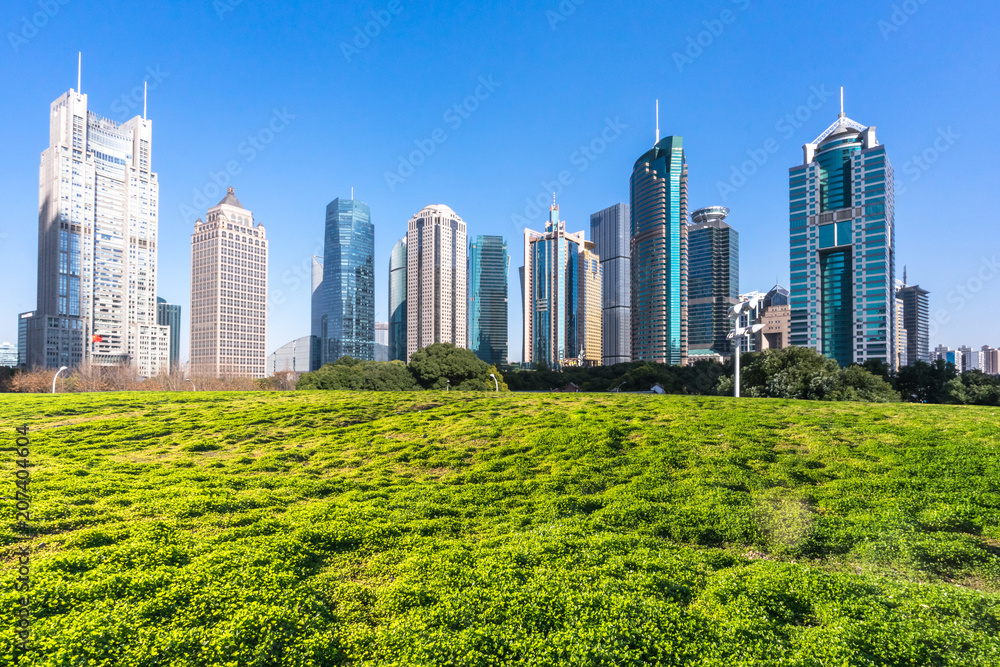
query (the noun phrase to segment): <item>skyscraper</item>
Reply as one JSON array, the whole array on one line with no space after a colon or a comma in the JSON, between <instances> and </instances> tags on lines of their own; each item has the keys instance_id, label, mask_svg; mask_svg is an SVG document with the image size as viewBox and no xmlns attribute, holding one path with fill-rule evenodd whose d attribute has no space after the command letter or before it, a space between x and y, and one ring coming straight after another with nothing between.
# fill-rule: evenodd
<instances>
[{"instance_id":1,"label":"skyscraper","mask_svg":"<svg viewBox=\"0 0 1000 667\"><path fill-rule=\"evenodd\" d=\"M843 365L878 359L895 368L894 217L893 171L884 147L877 142L875 126L867 127L850 119L842 111L838 119L812 143L804 145L804 164L790 169L791 345L814 348Z\"/></svg>"},{"instance_id":2,"label":"skyscraper","mask_svg":"<svg viewBox=\"0 0 1000 667\"><path fill-rule=\"evenodd\" d=\"M29 312L20 313L18 317L18 367L28 367L28 338L29 324L31 320L35 315L35 311L27 311Z\"/></svg>"},{"instance_id":3,"label":"skyscraper","mask_svg":"<svg viewBox=\"0 0 1000 667\"><path fill-rule=\"evenodd\" d=\"M932 361L929 346L929 291L922 289L919 285L907 286L905 280L897 284L896 296L903 301L903 312L902 323L907 335L907 345L906 356L908 364L912 364L919 360L928 362Z\"/></svg>"},{"instance_id":4,"label":"skyscraper","mask_svg":"<svg viewBox=\"0 0 1000 667\"><path fill-rule=\"evenodd\" d=\"M525 230L524 279L522 289L524 316L524 363L543 364L555 370L568 365L598 366L602 360L602 292L603 277L600 259L594 251L594 243L586 241L584 232L566 233L564 221L559 221L559 207L552 205L544 233Z\"/></svg>"},{"instance_id":5,"label":"skyscraper","mask_svg":"<svg viewBox=\"0 0 1000 667\"><path fill-rule=\"evenodd\" d=\"M687 363L687 223L687 167L682 137L671 136L660 140L635 162L630 183L631 303L631 355L633 361L649 361L677 365Z\"/></svg>"},{"instance_id":6,"label":"skyscraper","mask_svg":"<svg viewBox=\"0 0 1000 667\"><path fill-rule=\"evenodd\" d=\"M631 314L630 223L629 206L621 202L591 215L591 237L595 245L595 252L599 256L603 273L602 300L603 326L603 365L631 362Z\"/></svg>"},{"instance_id":7,"label":"skyscraper","mask_svg":"<svg viewBox=\"0 0 1000 667\"><path fill-rule=\"evenodd\" d=\"M444 342L452 343L458 347L467 347L467 252L466 223L449 207L442 205L431 205L421 210L409 221L407 237L407 337L406 362L415 351L435 343Z\"/></svg>"},{"instance_id":8,"label":"skyscraper","mask_svg":"<svg viewBox=\"0 0 1000 667\"><path fill-rule=\"evenodd\" d=\"M179 363L180 337L181 317L181 305L168 304L164 298L157 297L157 308L158 314L157 321L159 325L169 327L169 365L170 371L176 370Z\"/></svg>"},{"instance_id":9,"label":"skyscraper","mask_svg":"<svg viewBox=\"0 0 1000 667\"><path fill-rule=\"evenodd\" d=\"M362 360L374 361L374 231L369 206L357 200L344 200L339 198L327 205L322 284L321 288L319 326L320 364L331 363L345 355Z\"/></svg>"},{"instance_id":10,"label":"skyscraper","mask_svg":"<svg viewBox=\"0 0 1000 667\"><path fill-rule=\"evenodd\" d=\"M214 376L226 375L259 378L265 377L267 300L267 244L264 225L254 222L253 214L240 203L233 188L229 186L227 194L216 206L208 210L205 222L196 220L192 241L191 373Z\"/></svg>"},{"instance_id":11,"label":"skyscraper","mask_svg":"<svg viewBox=\"0 0 1000 667\"><path fill-rule=\"evenodd\" d=\"M698 209L690 215L693 223L688 229L688 335L689 361L699 357L728 357L732 351L727 336L732 327L728 314L729 307L739 302L739 234L725 221L730 209L720 206Z\"/></svg>"},{"instance_id":12,"label":"skyscraper","mask_svg":"<svg viewBox=\"0 0 1000 667\"><path fill-rule=\"evenodd\" d=\"M87 364L102 366L129 365L140 376L151 377L169 365L169 330L157 324L156 294L157 280L158 178L151 170L152 123L143 116L119 124L89 111L87 95L71 89L50 105L50 145L41 155L39 197L39 224L37 316L29 320L27 365L53 367Z\"/></svg>"},{"instance_id":13,"label":"skyscraper","mask_svg":"<svg viewBox=\"0 0 1000 667\"><path fill-rule=\"evenodd\" d=\"M508 330L508 287L509 257L506 239L500 236L479 236L469 246L469 278L470 282L469 299L469 347L479 358L488 363L498 365L507 364Z\"/></svg>"},{"instance_id":14,"label":"skyscraper","mask_svg":"<svg viewBox=\"0 0 1000 667\"><path fill-rule=\"evenodd\" d=\"M311 334L310 371L316 371L322 366L322 360L320 340L322 332L323 313L322 304L322 285L324 268L323 257L312 255L311 276Z\"/></svg>"},{"instance_id":15,"label":"skyscraper","mask_svg":"<svg viewBox=\"0 0 1000 667\"><path fill-rule=\"evenodd\" d=\"M390 257L389 270L389 360L407 360L407 261L407 240L405 236L395 244Z\"/></svg>"}]
</instances>

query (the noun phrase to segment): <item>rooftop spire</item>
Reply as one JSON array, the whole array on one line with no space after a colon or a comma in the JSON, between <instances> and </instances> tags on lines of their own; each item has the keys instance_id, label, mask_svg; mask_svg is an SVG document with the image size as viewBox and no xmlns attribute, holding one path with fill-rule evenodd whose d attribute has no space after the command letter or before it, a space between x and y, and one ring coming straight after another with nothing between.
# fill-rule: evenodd
<instances>
[{"instance_id":1,"label":"rooftop spire","mask_svg":"<svg viewBox=\"0 0 1000 667\"><path fill-rule=\"evenodd\" d=\"M843 85L840 89L840 103L841 101L840 107L840 111L839 118L845 118L846 116L844 109L844 88Z\"/></svg>"},{"instance_id":2,"label":"rooftop spire","mask_svg":"<svg viewBox=\"0 0 1000 667\"><path fill-rule=\"evenodd\" d=\"M143 104L144 102L143 111L143 120L146 120L147 116L147 109L148 87L148 80L144 82L144 97Z\"/></svg>"},{"instance_id":3,"label":"rooftop spire","mask_svg":"<svg viewBox=\"0 0 1000 667\"><path fill-rule=\"evenodd\" d=\"M78 70L77 93L80 94L81 92L82 66L82 52L78 52Z\"/></svg>"},{"instance_id":4,"label":"rooftop spire","mask_svg":"<svg viewBox=\"0 0 1000 667\"><path fill-rule=\"evenodd\" d=\"M653 145L659 143L660 137L659 117L658 98L656 101L656 135L655 133L656 139Z\"/></svg>"}]
</instances>

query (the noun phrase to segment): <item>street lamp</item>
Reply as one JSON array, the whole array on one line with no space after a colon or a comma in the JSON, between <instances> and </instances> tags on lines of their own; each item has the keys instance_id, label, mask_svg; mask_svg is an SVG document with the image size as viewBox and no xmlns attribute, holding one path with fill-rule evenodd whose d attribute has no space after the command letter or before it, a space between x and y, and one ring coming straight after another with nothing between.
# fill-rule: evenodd
<instances>
[{"instance_id":1,"label":"street lamp","mask_svg":"<svg viewBox=\"0 0 1000 667\"><path fill-rule=\"evenodd\" d=\"M196 386L191 379L187 378L185 378L185 381L191 383L192 385L193 391L197 391Z\"/></svg>"},{"instance_id":2,"label":"street lamp","mask_svg":"<svg viewBox=\"0 0 1000 667\"><path fill-rule=\"evenodd\" d=\"M734 397L740 398L740 352L743 339L760 332L764 328L765 324L753 324L747 327L740 327L739 322L742 316L756 310L760 301L760 297L755 297L741 302L730 307L728 313L729 319L733 320L733 329L729 332L727 339L733 341L735 348L734 358L735 380Z\"/></svg>"},{"instance_id":3,"label":"street lamp","mask_svg":"<svg viewBox=\"0 0 1000 667\"><path fill-rule=\"evenodd\" d=\"M448 379L446 379L446 391L450 391L450 380Z\"/></svg>"},{"instance_id":4,"label":"street lamp","mask_svg":"<svg viewBox=\"0 0 1000 667\"><path fill-rule=\"evenodd\" d=\"M494 380L496 388L496 389L497 394L499 390L498 387L498 382L496 377L495 374L491 374L488 376Z\"/></svg>"},{"instance_id":5,"label":"street lamp","mask_svg":"<svg viewBox=\"0 0 1000 667\"><path fill-rule=\"evenodd\" d=\"M615 390L615 393L620 393L620 387L627 383L627 381L623 381Z\"/></svg>"},{"instance_id":6,"label":"street lamp","mask_svg":"<svg viewBox=\"0 0 1000 667\"><path fill-rule=\"evenodd\" d=\"M52 394L56 393L56 380L63 371L68 370L68 367L62 365L53 378L52 387Z\"/></svg>"}]
</instances>

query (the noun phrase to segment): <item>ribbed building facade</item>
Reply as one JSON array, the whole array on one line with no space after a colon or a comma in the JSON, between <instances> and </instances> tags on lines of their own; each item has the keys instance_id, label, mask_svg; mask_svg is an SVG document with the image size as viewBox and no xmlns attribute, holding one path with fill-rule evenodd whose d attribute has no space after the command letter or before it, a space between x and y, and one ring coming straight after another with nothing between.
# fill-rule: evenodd
<instances>
[{"instance_id":1,"label":"ribbed building facade","mask_svg":"<svg viewBox=\"0 0 1000 667\"><path fill-rule=\"evenodd\" d=\"M400 360L407 361L407 240L405 236L395 244L390 257L389 270L389 289L388 293L389 303L388 356L390 361Z\"/></svg>"},{"instance_id":2,"label":"ribbed building facade","mask_svg":"<svg viewBox=\"0 0 1000 667\"><path fill-rule=\"evenodd\" d=\"M595 251L600 259L603 275L602 298L603 366L631 362L631 318L630 217L628 204L619 203L591 215L591 238L595 245Z\"/></svg>"},{"instance_id":3,"label":"ribbed building facade","mask_svg":"<svg viewBox=\"0 0 1000 667\"><path fill-rule=\"evenodd\" d=\"M687 335L687 184L688 172L682 137L670 136L659 141L635 162L630 183L631 311L631 355L633 361L649 361L674 365L686 364L688 348Z\"/></svg>"},{"instance_id":4,"label":"ribbed building facade","mask_svg":"<svg viewBox=\"0 0 1000 667\"><path fill-rule=\"evenodd\" d=\"M918 285L911 286L902 284L896 292L897 298L902 301L903 310L902 317L902 325L906 332L906 339L907 347L906 354L907 364L912 365L918 360L930 363L931 359L929 344L929 292Z\"/></svg>"},{"instance_id":5,"label":"ribbed building facade","mask_svg":"<svg viewBox=\"0 0 1000 667\"><path fill-rule=\"evenodd\" d=\"M264 378L266 373L267 276L268 250L265 228L262 224L255 224L252 212L243 207L231 186L224 199L208 211L205 221L197 220L192 238L191 372L195 375Z\"/></svg>"},{"instance_id":6,"label":"ribbed building facade","mask_svg":"<svg viewBox=\"0 0 1000 667\"><path fill-rule=\"evenodd\" d=\"M688 229L688 296L687 303L689 360L695 361L699 357L727 357L732 353L731 344L727 337L732 327L728 314L729 307L739 302L739 234L725 221L730 209L718 206L699 209L691 214L692 224Z\"/></svg>"},{"instance_id":7,"label":"ribbed building facade","mask_svg":"<svg viewBox=\"0 0 1000 667\"><path fill-rule=\"evenodd\" d=\"M39 186L39 231L37 301L36 316L29 320L27 366L57 368L63 365L129 366L141 377L155 376L169 367L169 330L157 323L158 177L151 169L152 122L139 116L120 124L89 111L87 95L71 89L50 105L49 147L41 154Z\"/></svg>"},{"instance_id":8,"label":"ribbed building facade","mask_svg":"<svg viewBox=\"0 0 1000 667\"><path fill-rule=\"evenodd\" d=\"M489 364L502 365L507 364L508 338L508 276L510 259L506 240L500 236L479 236L469 246L469 348L481 359Z\"/></svg>"},{"instance_id":9,"label":"ribbed building facade","mask_svg":"<svg viewBox=\"0 0 1000 667\"><path fill-rule=\"evenodd\" d=\"M412 217L408 224L407 241L407 336L406 362L414 352L435 343L451 343L458 347L467 347L468 341L467 302L467 239L466 224L449 206L433 205L425 208Z\"/></svg>"},{"instance_id":10,"label":"ribbed building facade","mask_svg":"<svg viewBox=\"0 0 1000 667\"><path fill-rule=\"evenodd\" d=\"M791 345L814 348L843 366L879 359L894 369L897 363L895 322L894 249L894 212L893 171L884 146L877 142L875 127L861 125L843 115L813 142L804 146L804 164L790 169L790 209Z\"/></svg>"}]
</instances>

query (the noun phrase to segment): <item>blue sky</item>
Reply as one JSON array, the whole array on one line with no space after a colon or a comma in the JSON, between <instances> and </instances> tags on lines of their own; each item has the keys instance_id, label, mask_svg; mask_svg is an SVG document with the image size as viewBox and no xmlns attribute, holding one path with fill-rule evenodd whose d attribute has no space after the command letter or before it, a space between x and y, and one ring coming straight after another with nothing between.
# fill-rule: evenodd
<instances>
[{"instance_id":1,"label":"blue sky","mask_svg":"<svg viewBox=\"0 0 1000 667\"><path fill-rule=\"evenodd\" d=\"M187 359L191 233L195 219L222 197L227 178L270 237L268 352L309 331L309 260L320 251L326 203L351 194L370 205L376 229L376 319L386 320L389 253L412 215L427 204L447 204L468 222L468 234L502 234L510 240L510 358L520 357L521 323L517 267L522 264L522 224L540 228L547 212L530 201L548 201L562 173L558 203L570 231L589 230L589 214L627 198L631 164L654 142L654 99L660 99L662 135L683 135L689 166L690 207L725 204L741 237L741 291L788 283L787 168L801 162L801 148L837 118L840 86L845 86L847 115L876 128L896 170L897 272L931 291L932 344L1000 346L1000 251L995 198L1000 177L997 159L1000 76L999 8L996 2L765 2L750 0L668 3L530 0L520 3L388 0L354 3L211 0L140 3L111 0L7 0L0 12L0 111L3 153L0 163L1 340L16 341L16 314L35 307L39 153L48 145L48 105L76 83L77 50L83 52L82 88L95 112L122 122L141 112L140 85L149 80L149 111L154 127L153 166L160 179L159 294L185 308L181 359Z\"/></svg>"}]
</instances>

